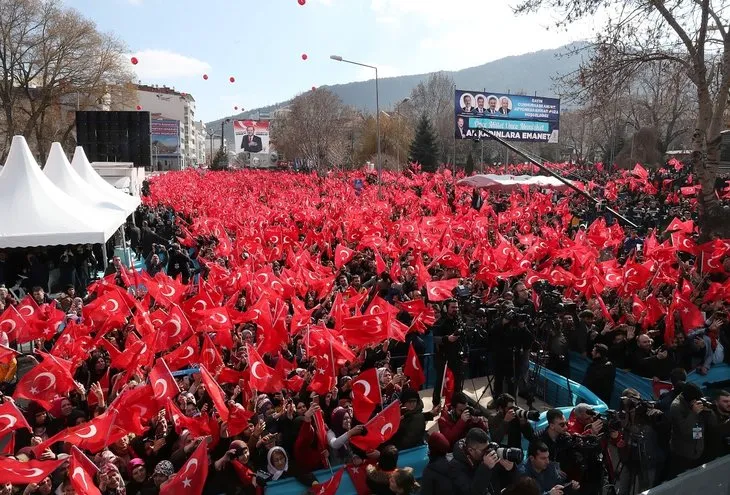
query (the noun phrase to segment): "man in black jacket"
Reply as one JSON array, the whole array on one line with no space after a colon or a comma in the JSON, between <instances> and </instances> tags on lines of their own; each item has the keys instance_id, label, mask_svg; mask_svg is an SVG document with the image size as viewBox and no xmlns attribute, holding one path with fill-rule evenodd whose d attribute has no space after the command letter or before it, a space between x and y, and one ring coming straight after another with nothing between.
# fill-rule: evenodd
<instances>
[{"instance_id":1,"label":"man in black jacket","mask_svg":"<svg viewBox=\"0 0 730 495\"><path fill-rule=\"evenodd\" d=\"M398 430L391 440L391 441L399 450L403 450L423 445L426 428L426 423L433 420L440 412L441 406L437 403L430 412L423 412L423 403L417 391L410 388L405 388L402 392L400 398L402 406L401 411L402 416Z\"/></svg>"},{"instance_id":2,"label":"man in black jacket","mask_svg":"<svg viewBox=\"0 0 730 495\"><path fill-rule=\"evenodd\" d=\"M603 344L597 344L593 347L592 354L592 361L587 370L582 384L594 393L607 404L610 404L612 394L615 380L616 369L613 363L608 360L608 347Z\"/></svg>"},{"instance_id":3,"label":"man in black jacket","mask_svg":"<svg viewBox=\"0 0 730 495\"><path fill-rule=\"evenodd\" d=\"M461 336L458 318L459 306L456 300L451 299L444 303L445 312L432 329L436 362L436 380L433 391L433 404L440 404L441 391L446 365L451 370L454 376L454 393L459 392L463 389L464 369L463 362L467 354L463 336Z\"/></svg>"},{"instance_id":4,"label":"man in black jacket","mask_svg":"<svg viewBox=\"0 0 730 495\"><path fill-rule=\"evenodd\" d=\"M528 420L524 418L517 418L515 410L515 400L513 396L503 393L495 400L494 404L498 412L489 419L490 436L493 441L506 446L517 448L521 448L523 435L528 442L535 440L535 434Z\"/></svg>"},{"instance_id":5,"label":"man in black jacket","mask_svg":"<svg viewBox=\"0 0 730 495\"><path fill-rule=\"evenodd\" d=\"M708 437L708 444L706 460L709 461L721 456L730 455L730 392L722 390L716 394L712 414L709 418Z\"/></svg>"},{"instance_id":6,"label":"man in black jacket","mask_svg":"<svg viewBox=\"0 0 730 495\"><path fill-rule=\"evenodd\" d=\"M478 428L471 428L465 438L459 441L454 448L453 459L449 462L450 472L452 479L452 489L449 493L464 495L495 495L500 493L502 484L496 466L500 463L502 472L507 471L514 477L514 464L508 461L500 460L494 450L489 449L489 438L486 432Z\"/></svg>"}]
</instances>

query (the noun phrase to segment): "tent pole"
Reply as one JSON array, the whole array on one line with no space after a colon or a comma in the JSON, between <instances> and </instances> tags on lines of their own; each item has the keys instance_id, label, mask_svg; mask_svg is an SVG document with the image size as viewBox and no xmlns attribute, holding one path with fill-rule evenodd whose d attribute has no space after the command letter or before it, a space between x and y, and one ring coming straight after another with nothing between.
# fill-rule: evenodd
<instances>
[{"instance_id":1,"label":"tent pole","mask_svg":"<svg viewBox=\"0 0 730 495\"><path fill-rule=\"evenodd\" d=\"M101 243L102 249L102 253L103 265L105 272L108 265L108 258L107 251L106 242Z\"/></svg>"},{"instance_id":2,"label":"tent pole","mask_svg":"<svg viewBox=\"0 0 730 495\"><path fill-rule=\"evenodd\" d=\"M485 129L479 129L513 152L518 154L526 159L541 170L547 173L560 181L593 203L597 206L600 206L600 201L592 197L591 195L575 186L573 183L567 180L557 173L536 160L523 151L506 141L489 130ZM613 209L605 205L605 209L629 225L635 228L638 228L638 226Z\"/></svg>"}]
</instances>

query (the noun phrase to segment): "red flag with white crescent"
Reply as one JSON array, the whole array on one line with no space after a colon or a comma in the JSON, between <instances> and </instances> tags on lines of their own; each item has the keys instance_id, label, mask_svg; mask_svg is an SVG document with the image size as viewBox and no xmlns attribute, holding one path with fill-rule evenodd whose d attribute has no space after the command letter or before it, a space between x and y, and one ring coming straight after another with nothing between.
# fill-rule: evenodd
<instances>
[{"instance_id":1,"label":"red flag with white crescent","mask_svg":"<svg viewBox=\"0 0 730 495\"><path fill-rule=\"evenodd\" d=\"M153 391L154 398L163 406L168 398L174 399L180 392L179 388L168 366L163 358L158 358L155 363L149 374L149 381Z\"/></svg>"},{"instance_id":2,"label":"red flag with white crescent","mask_svg":"<svg viewBox=\"0 0 730 495\"><path fill-rule=\"evenodd\" d=\"M364 423L368 421L375 409L382 401L380 386L376 368L369 368L356 377L351 383L352 393L352 401L354 416L360 423Z\"/></svg>"},{"instance_id":3,"label":"red flag with white crescent","mask_svg":"<svg viewBox=\"0 0 730 495\"><path fill-rule=\"evenodd\" d=\"M453 297L453 291L457 286L459 282L458 278L455 279L427 282L426 285L427 296L429 301L436 302L444 301Z\"/></svg>"},{"instance_id":4,"label":"red flag with white crescent","mask_svg":"<svg viewBox=\"0 0 730 495\"><path fill-rule=\"evenodd\" d=\"M71 459L69 465L69 478L76 493L88 495L101 495L100 491L94 483L94 476L99 470L78 448L74 446L71 453Z\"/></svg>"},{"instance_id":5,"label":"red flag with white crescent","mask_svg":"<svg viewBox=\"0 0 730 495\"><path fill-rule=\"evenodd\" d=\"M208 475L209 464L207 450L208 444L206 441L202 441L177 473L160 487L160 495L175 495L183 493L187 495L201 495Z\"/></svg>"},{"instance_id":6,"label":"red flag with white crescent","mask_svg":"<svg viewBox=\"0 0 730 495\"><path fill-rule=\"evenodd\" d=\"M410 387L417 391L420 390L425 381L425 376L422 364L414 348L412 343L410 343L405 365L403 371L403 372L410 380Z\"/></svg>"},{"instance_id":7,"label":"red flag with white crescent","mask_svg":"<svg viewBox=\"0 0 730 495\"><path fill-rule=\"evenodd\" d=\"M350 442L357 447L366 452L373 450L391 438L397 431L399 427L401 418L400 411L400 401L396 400L377 415L365 424L367 435L351 437Z\"/></svg>"}]
</instances>

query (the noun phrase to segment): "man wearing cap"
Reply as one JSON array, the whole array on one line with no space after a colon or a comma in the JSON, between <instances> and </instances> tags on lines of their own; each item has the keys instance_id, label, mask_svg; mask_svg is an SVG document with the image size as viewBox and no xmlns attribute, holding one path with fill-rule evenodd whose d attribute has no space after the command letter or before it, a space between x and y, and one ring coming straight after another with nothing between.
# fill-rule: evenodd
<instances>
[{"instance_id":1,"label":"man wearing cap","mask_svg":"<svg viewBox=\"0 0 730 495\"><path fill-rule=\"evenodd\" d=\"M708 413L702 401L703 396L699 387L692 383L686 383L682 391L672 403L669 414L669 420L671 429L670 438L670 457L668 473L668 478L672 479L683 472L701 465L705 447Z\"/></svg>"},{"instance_id":2,"label":"man wearing cap","mask_svg":"<svg viewBox=\"0 0 730 495\"><path fill-rule=\"evenodd\" d=\"M417 391L411 388L405 388L402 392L400 398L402 406L401 409L402 418L398 429L391 442L400 450L411 448L422 445L426 428L426 423L433 420L440 413L441 407L437 403L430 412L423 412L423 403Z\"/></svg>"}]
</instances>

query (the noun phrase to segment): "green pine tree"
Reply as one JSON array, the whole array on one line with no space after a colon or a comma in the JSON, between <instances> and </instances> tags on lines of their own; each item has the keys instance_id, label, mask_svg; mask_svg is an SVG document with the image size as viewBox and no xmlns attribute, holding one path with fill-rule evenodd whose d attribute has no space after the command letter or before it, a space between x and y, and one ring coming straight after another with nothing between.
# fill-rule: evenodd
<instances>
[{"instance_id":1,"label":"green pine tree","mask_svg":"<svg viewBox=\"0 0 730 495\"><path fill-rule=\"evenodd\" d=\"M228 155L221 146L218 150L214 156L210 168L212 170L226 170L228 167Z\"/></svg>"},{"instance_id":2,"label":"green pine tree","mask_svg":"<svg viewBox=\"0 0 730 495\"><path fill-rule=\"evenodd\" d=\"M467 159L464 171L465 171L465 175L468 176L472 175L474 171L474 161L473 156L471 151L470 151L467 157Z\"/></svg>"},{"instance_id":3,"label":"green pine tree","mask_svg":"<svg viewBox=\"0 0 730 495\"><path fill-rule=\"evenodd\" d=\"M409 160L420 164L423 172L435 172L438 164L438 147L435 133L431 123L427 116L423 114L420 119L412 142L409 151Z\"/></svg>"}]
</instances>

